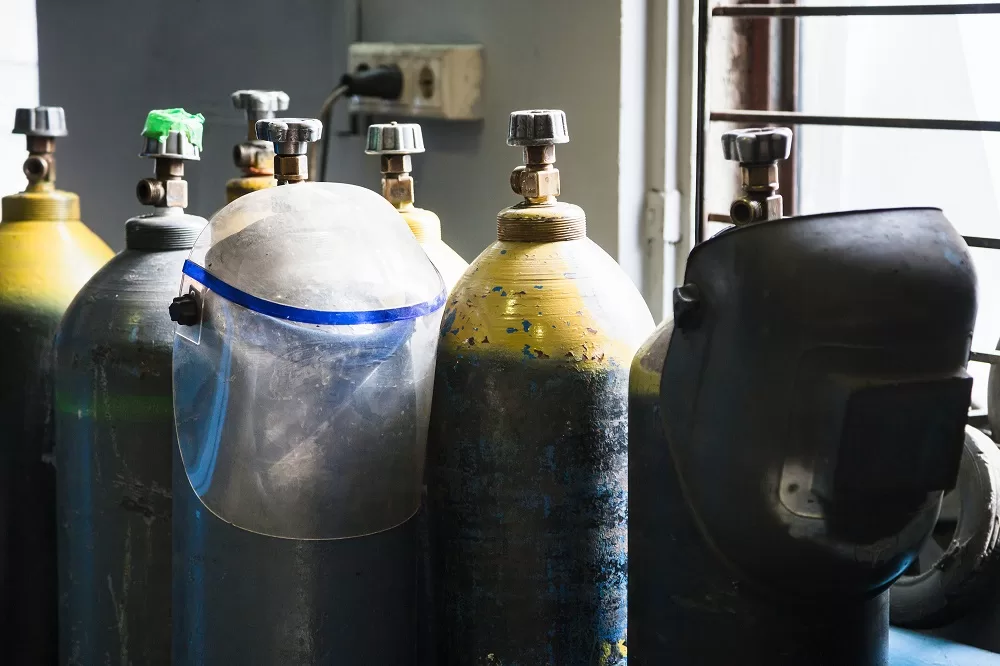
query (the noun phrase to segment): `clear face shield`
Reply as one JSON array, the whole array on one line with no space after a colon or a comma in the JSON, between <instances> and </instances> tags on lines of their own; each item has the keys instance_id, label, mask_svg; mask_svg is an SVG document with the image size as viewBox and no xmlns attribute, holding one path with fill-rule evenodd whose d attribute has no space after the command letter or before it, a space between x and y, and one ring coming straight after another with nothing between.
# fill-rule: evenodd
<instances>
[{"instance_id":1,"label":"clear face shield","mask_svg":"<svg viewBox=\"0 0 1000 666\"><path fill-rule=\"evenodd\" d=\"M419 507L438 329L446 293L440 277L390 203L369 190L344 184L308 183L266 189L237 199L214 216L186 261L180 294L193 294L201 314L194 325L178 325L173 359L174 407L180 455L193 490L209 510L227 522L256 533L294 539L329 539L362 536L394 527L412 516Z\"/></svg>"}]
</instances>

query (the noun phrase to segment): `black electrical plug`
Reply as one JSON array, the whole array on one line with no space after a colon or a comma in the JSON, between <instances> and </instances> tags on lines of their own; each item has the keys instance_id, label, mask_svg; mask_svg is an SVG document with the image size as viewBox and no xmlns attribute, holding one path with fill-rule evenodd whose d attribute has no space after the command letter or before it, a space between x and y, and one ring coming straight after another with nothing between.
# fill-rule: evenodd
<instances>
[{"instance_id":1,"label":"black electrical plug","mask_svg":"<svg viewBox=\"0 0 1000 666\"><path fill-rule=\"evenodd\" d=\"M398 99L402 93L403 83L402 71L394 65L370 68L360 69L353 73L343 75L340 81L340 85L346 87L348 95L353 96L373 97L389 100Z\"/></svg>"}]
</instances>

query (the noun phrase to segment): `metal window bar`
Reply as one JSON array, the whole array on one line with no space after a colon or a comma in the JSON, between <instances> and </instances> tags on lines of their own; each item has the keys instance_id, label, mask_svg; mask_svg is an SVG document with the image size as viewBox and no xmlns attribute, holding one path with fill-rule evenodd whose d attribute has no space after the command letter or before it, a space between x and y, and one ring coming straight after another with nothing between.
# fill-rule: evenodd
<instances>
[{"instance_id":1,"label":"metal window bar","mask_svg":"<svg viewBox=\"0 0 1000 666\"><path fill-rule=\"evenodd\" d=\"M714 0L700 0L698 23L697 139L695 161L695 244L702 242L707 221L730 222L729 215L705 213L704 179L706 150L709 122L778 123L792 125L818 125L966 131L1000 132L1000 121L945 119L830 116L801 113L797 111L730 110L710 111L707 107L708 45L712 18L750 18L795 19L811 17L977 15L1000 15L1000 3L976 3L909 5L875 5L863 6L836 4L804 6L779 2L714 6ZM1000 238L965 236L965 240L970 247L1000 250ZM1000 352L986 351L972 351L970 360L1000 366Z\"/></svg>"},{"instance_id":2,"label":"metal window bar","mask_svg":"<svg viewBox=\"0 0 1000 666\"><path fill-rule=\"evenodd\" d=\"M705 224L709 221L728 221L728 216L704 212L704 177L708 123L713 122L736 122L740 123L874 127L912 129L1000 132L1000 121L940 119L832 116L800 113L796 111L731 110L711 111L707 108L708 43L711 18L754 18L795 19L809 17L884 16L918 16L986 14L1000 14L1000 3L974 3L919 5L881 5L859 6L840 4L806 6L778 3L723 5L713 6L713 0L701 0L698 25L698 79L696 169L695 180L695 244L704 240ZM970 237L965 238L970 246L1000 250L1000 239Z\"/></svg>"}]
</instances>

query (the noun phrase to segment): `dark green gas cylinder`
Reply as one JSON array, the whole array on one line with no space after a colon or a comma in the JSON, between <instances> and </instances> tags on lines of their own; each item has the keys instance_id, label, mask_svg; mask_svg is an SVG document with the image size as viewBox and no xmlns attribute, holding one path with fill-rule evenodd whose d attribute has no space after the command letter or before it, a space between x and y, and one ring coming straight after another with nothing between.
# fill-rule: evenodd
<instances>
[{"instance_id":1,"label":"dark green gas cylinder","mask_svg":"<svg viewBox=\"0 0 1000 666\"><path fill-rule=\"evenodd\" d=\"M892 209L781 218L776 163L790 153L791 131L780 129L740 130L723 136L726 157L741 162L745 193L730 209L735 226L698 245L688 257L684 285L674 291L674 318L660 327L635 356L629 398L629 656L632 666L730 666L734 664L781 666L912 666L948 663L996 663L977 651L889 631L889 587L911 563L934 525L944 492L956 484L972 383L965 371L976 311L976 280L964 240L937 209Z\"/></svg>"},{"instance_id":2,"label":"dark green gas cylinder","mask_svg":"<svg viewBox=\"0 0 1000 666\"><path fill-rule=\"evenodd\" d=\"M155 212L129 219L125 225L126 247L85 285L66 313L59 330L56 347L56 439L60 589L60 664L139 663L150 666L171 664L171 472L174 425L172 403L171 363L174 327L165 308L176 293L184 259L207 221L185 213L188 185L183 179L183 160L199 160L202 118L172 110L150 112L141 156L155 159L155 178L140 181L137 192L142 203L155 206Z\"/></svg>"},{"instance_id":3,"label":"dark green gas cylinder","mask_svg":"<svg viewBox=\"0 0 1000 666\"><path fill-rule=\"evenodd\" d=\"M515 170L510 182L524 201L498 213L498 240L474 261L449 296L441 330L428 449L428 487L438 664L624 664L626 660L627 468L627 387L631 358L654 324L641 296L617 263L586 236L584 210L559 200L559 173L555 166L555 144L569 141L562 111L522 111L511 114L508 144L524 148L526 165Z\"/></svg>"},{"instance_id":4,"label":"dark green gas cylinder","mask_svg":"<svg viewBox=\"0 0 1000 666\"><path fill-rule=\"evenodd\" d=\"M56 657L56 631L55 478L52 418L52 341L63 312L84 284L113 254L104 242L81 222L78 196L55 188L55 139L66 135L65 115L60 106L16 110L14 133L26 134L29 155L23 166L29 184L24 192L3 197L0 227L0 422L0 588L1 663L15 664L52 664Z\"/></svg>"}]
</instances>

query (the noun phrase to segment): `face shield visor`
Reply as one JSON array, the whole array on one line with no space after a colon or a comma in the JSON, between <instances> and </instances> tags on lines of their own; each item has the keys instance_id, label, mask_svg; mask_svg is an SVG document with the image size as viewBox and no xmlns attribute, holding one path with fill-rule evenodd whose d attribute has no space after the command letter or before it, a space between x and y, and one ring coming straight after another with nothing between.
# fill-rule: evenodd
<instances>
[{"instance_id":1,"label":"face shield visor","mask_svg":"<svg viewBox=\"0 0 1000 666\"><path fill-rule=\"evenodd\" d=\"M330 539L360 536L392 528L412 516L419 506L437 336L445 293L440 277L390 203L369 190L344 184L306 183L260 190L238 199L217 213L196 243L184 267L181 295L190 294L198 305L198 322L176 328L173 363L174 407L180 457L194 492L211 512L235 526L261 534L294 539Z\"/></svg>"}]
</instances>

